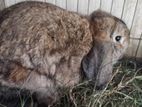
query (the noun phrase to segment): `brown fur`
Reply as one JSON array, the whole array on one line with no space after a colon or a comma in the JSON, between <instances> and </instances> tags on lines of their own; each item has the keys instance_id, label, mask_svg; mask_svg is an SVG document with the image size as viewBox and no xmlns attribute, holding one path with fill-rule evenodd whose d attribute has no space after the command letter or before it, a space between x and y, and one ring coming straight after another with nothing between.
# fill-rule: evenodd
<instances>
[{"instance_id":1,"label":"brown fur","mask_svg":"<svg viewBox=\"0 0 142 107\"><path fill-rule=\"evenodd\" d=\"M10 82L11 81L17 83L22 81L22 82L27 79L28 75L28 74L27 70L20 66L16 65L15 65L13 70L9 72L11 73L10 74L8 78Z\"/></svg>"},{"instance_id":2,"label":"brown fur","mask_svg":"<svg viewBox=\"0 0 142 107\"><path fill-rule=\"evenodd\" d=\"M58 97L58 93L57 91L58 87L70 87L80 82L81 76L81 72L84 72L86 76L85 77L89 79L94 79L98 81L97 85L103 85L110 79L112 71L112 65L113 61L116 61L122 56L126 49L128 44L128 38L129 32L125 24L119 19L111 15L104 12L98 11L94 12L89 16L85 17L80 15L76 13L70 12L55 6L47 3L35 2L24 2L15 5L3 10L0 14L0 59L5 68L0 70L1 75L6 72L8 72L7 77L11 82L9 82L3 78L0 78L0 82L4 85L7 85L13 87L22 87L30 90L33 92L37 92L38 98L41 102L48 103L53 101L49 101L49 99L56 101ZM126 41L122 45L121 43L122 48L120 47L120 43L114 43L112 37L116 32L125 37ZM8 60L13 62L10 63L15 65L12 70L6 69L8 63L4 62ZM115 49L116 48L114 52L112 45ZM1 64L0 68L2 68Z\"/></svg>"}]
</instances>

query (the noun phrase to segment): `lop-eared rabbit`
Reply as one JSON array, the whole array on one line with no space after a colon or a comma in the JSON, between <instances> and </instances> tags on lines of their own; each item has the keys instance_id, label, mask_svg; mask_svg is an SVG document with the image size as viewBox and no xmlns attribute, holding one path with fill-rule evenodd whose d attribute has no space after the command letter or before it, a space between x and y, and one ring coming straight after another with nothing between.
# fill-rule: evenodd
<instances>
[{"instance_id":1,"label":"lop-eared rabbit","mask_svg":"<svg viewBox=\"0 0 142 107\"><path fill-rule=\"evenodd\" d=\"M72 87L82 81L82 76L83 79L92 80L96 87L104 87L111 78L113 64L117 62L117 60L121 58L129 44L129 31L125 23L121 20L105 12L99 10L94 12L88 16L84 16L73 12L67 11L63 9L48 3L36 2L29 1L27 2L22 2L5 9L0 12L0 83L5 86L22 88L30 90L32 92L36 92L38 99L40 103L50 104L57 101L59 97L58 90L59 88L68 87Z\"/></svg>"}]
</instances>

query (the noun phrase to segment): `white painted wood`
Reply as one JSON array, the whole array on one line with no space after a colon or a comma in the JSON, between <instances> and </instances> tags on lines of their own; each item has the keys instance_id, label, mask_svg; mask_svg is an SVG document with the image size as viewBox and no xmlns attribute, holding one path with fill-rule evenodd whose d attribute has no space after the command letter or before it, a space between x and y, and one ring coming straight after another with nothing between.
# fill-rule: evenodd
<instances>
[{"instance_id":1,"label":"white painted wood","mask_svg":"<svg viewBox=\"0 0 142 107\"><path fill-rule=\"evenodd\" d=\"M56 0L56 5L62 8L66 9L66 0Z\"/></svg>"},{"instance_id":2,"label":"white painted wood","mask_svg":"<svg viewBox=\"0 0 142 107\"><path fill-rule=\"evenodd\" d=\"M130 30L131 26L133 19L136 6L137 0L126 0L124 7L122 19L127 25Z\"/></svg>"},{"instance_id":3,"label":"white painted wood","mask_svg":"<svg viewBox=\"0 0 142 107\"><path fill-rule=\"evenodd\" d=\"M132 28L131 33L133 36L133 37L138 38L140 38L140 36L142 32L142 0L138 0L137 10L136 11L134 20Z\"/></svg>"},{"instance_id":4,"label":"white painted wood","mask_svg":"<svg viewBox=\"0 0 142 107\"><path fill-rule=\"evenodd\" d=\"M125 53L129 56L135 56L135 55L137 48L138 44L138 40L136 40L130 39L130 42L127 53Z\"/></svg>"},{"instance_id":5,"label":"white painted wood","mask_svg":"<svg viewBox=\"0 0 142 107\"><path fill-rule=\"evenodd\" d=\"M95 10L101 9L100 8L100 0L89 0L89 15L91 13Z\"/></svg>"},{"instance_id":6,"label":"white painted wood","mask_svg":"<svg viewBox=\"0 0 142 107\"><path fill-rule=\"evenodd\" d=\"M52 3L50 4L55 4L55 0L45 0L45 2Z\"/></svg>"},{"instance_id":7,"label":"white painted wood","mask_svg":"<svg viewBox=\"0 0 142 107\"><path fill-rule=\"evenodd\" d=\"M88 14L88 6L89 0L78 0L78 13L84 14Z\"/></svg>"},{"instance_id":8,"label":"white painted wood","mask_svg":"<svg viewBox=\"0 0 142 107\"><path fill-rule=\"evenodd\" d=\"M112 5L111 14L115 15L116 17L121 18L123 7L124 0L113 0Z\"/></svg>"},{"instance_id":9,"label":"white painted wood","mask_svg":"<svg viewBox=\"0 0 142 107\"><path fill-rule=\"evenodd\" d=\"M133 45L132 44L132 40L130 40L130 43L128 47L127 52L125 55L128 56L132 56L132 49Z\"/></svg>"},{"instance_id":10,"label":"white painted wood","mask_svg":"<svg viewBox=\"0 0 142 107\"><path fill-rule=\"evenodd\" d=\"M27 1L25 0L15 0L15 3L20 3L18 2Z\"/></svg>"},{"instance_id":11,"label":"white painted wood","mask_svg":"<svg viewBox=\"0 0 142 107\"><path fill-rule=\"evenodd\" d=\"M21 1L36 1L45 2L47 0L18 0Z\"/></svg>"},{"instance_id":12,"label":"white painted wood","mask_svg":"<svg viewBox=\"0 0 142 107\"><path fill-rule=\"evenodd\" d=\"M136 38L140 38L140 37L142 33L142 9L141 11L142 4L142 0L138 0L138 2L135 14L133 25L131 31L132 37ZM142 40L138 51L137 57L142 57ZM138 42L138 40L136 41L137 45L134 46L130 49L135 50L135 48L137 48L139 40Z\"/></svg>"},{"instance_id":13,"label":"white painted wood","mask_svg":"<svg viewBox=\"0 0 142 107\"><path fill-rule=\"evenodd\" d=\"M5 4L4 0L0 0L0 10L4 9L5 8Z\"/></svg>"},{"instance_id":14,"label":"white painted wood","mask_svg":"<svg viewBox=\"0 0 142 107\"><path fill-rule=\"evenodd\" d=\"M45 2L46 0L31 0L31 1L41 1L41 2ZM26 1L26 0L23 0L23 1ZM28 1L28 0L27 1Z\"/></svg>"},{"instance_id":15,"label":"white painted wood","mask_svg":"<svg viewBox=\"0 0 142 107\"><path fill-rule=\"evenodd\" d=\"M101 9L107 12L110 12L111 11L112 1L113 0L101 0Z\"/></svg>"},{"instance_id":16,"label":"white painted wood","mask_svg":"<svg viewBox=\"0 0 142 107\"><path fill-rule=\"evenodd\" d=\"M26 0L15 0L15 3L18 3L24 1Z\"/></svg>"},{"instance_id":17,"label":"white painted wood","mask_svg":"<svg viewBox=\"0 0 142 107\"><path fill-rule=\"evenodd\" d=\"M142 57L142 39L140 45L137 55L137 57Z\"/></svg>"},{"instance_id":18,"label":"white painted wood","mask_svg":"<svg viewBox=\"0 0 142 107\"><path fill-rule=\"evenodd\" d=\"M16 1L14 0L5 0L5 4L7 8L8 7L16 3Z\"/></svg>"},{"instance_id":19,"label":"white painted wood","mask_svg":"<svg viewBox=\"0 0 142 107\"><path fill-rule=\"evenodd\" d=\"M67 0L67 10L73 11L77 12L78 0Z\"/></svg>"}]
</instances>

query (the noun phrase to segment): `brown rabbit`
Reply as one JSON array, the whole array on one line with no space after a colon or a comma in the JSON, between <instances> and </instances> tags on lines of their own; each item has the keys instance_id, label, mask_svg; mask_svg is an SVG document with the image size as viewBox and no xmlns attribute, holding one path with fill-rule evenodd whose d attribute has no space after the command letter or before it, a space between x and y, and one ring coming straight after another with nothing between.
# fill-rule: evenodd
<instances>
[{"instance_id":1,"label":"brown rabbit","mask_svg":"<svg viewBox=\"0 0 142 107\"><path fill-rule=\"evenodd\" d=\"M89 80L93 80L97 87L104 87L106 83L110 80L112 71L113 64L123 55L128 45L129 41L129 31L125 23L119 19L107 13L100 11L94 11L91 15L87 16L82 16L76 13L70 12L55 6L47 3L37 2L33 2L23 2L12 6L3 10L0 14L0 83L7 86L11 87L15 87L24 88L37 93L37 97L40 103L50 104L56 101L59 97L58 92L59 94L58 88L63 87L70 87L80 82L82 76Z\"/></svg>"}]
</instances>

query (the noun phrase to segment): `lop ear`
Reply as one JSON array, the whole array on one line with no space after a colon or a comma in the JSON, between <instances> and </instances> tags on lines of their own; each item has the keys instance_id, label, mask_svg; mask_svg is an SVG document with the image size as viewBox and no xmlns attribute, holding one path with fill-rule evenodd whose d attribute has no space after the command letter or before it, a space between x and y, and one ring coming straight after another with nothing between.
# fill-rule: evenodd
<instances>
[{"instance_id":1,"label":"lop ear","mask_svg":"<svg viewBox=\"0 0 142 107\"><path fill-rule=\"evenodd\" d=\"M95 45L92 46L94 46L87 55L83 58L81 67L82 69L82 73L83 71L84 77L85 77L90 80L92 80L91 83L93 82L96 87L96 89L102 89L106 86L107 82L111 79L112 71L112 50L111 43L105 42L107 43L100 43L96 41L95 40Z\"/></svg>"},{"instance_id":2,"label":"lop ear","mask_svg":"<svg viewBox=\"0 0 142 107\"><path fill-rule=\"evenodd\" d=\"M96 79L97 73L99 72L97 72L99 68L100 59L97 58L99 58L98 55L98 50L96 48L92 48L88 54L84 57L81 64L82 72L87 79L92 80Z\"/></svg>"}]
</instances>

